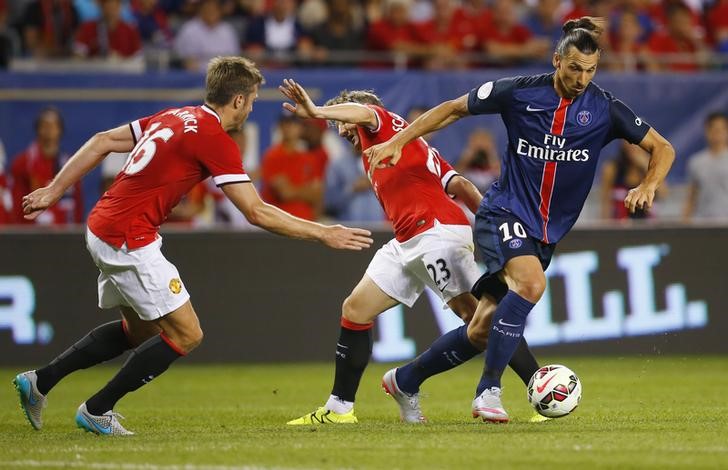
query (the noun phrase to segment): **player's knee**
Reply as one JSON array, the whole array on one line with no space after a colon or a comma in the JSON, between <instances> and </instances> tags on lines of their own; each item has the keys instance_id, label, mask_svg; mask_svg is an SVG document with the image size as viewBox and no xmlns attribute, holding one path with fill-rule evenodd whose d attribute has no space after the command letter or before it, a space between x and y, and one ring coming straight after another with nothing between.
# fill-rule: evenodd
<instances>
[{"instance_id":1,"label":"player's knee","mask_svg":"<svg viewBox=\"0 0 728 470\"><path fill-rule=\"evenodd\" d=\"M546 287L546 281L545 276L541 275L541 276L536 275L523 279L518 282L513 290L520 296L533 303L537 303L540 299L544 292Z\"/></svg>"},{"instance_id":2,"label":"player's knee","mask_svg":"<svg viewBox=\"0 0 728 470\"><path fill-rule=\"evenodd\" d=\"M349 295L344 301L342 305L342 317L352 322L362 324L368 323L372 321L369 316L361 299L354 295Z\"/></svg>"},{"instance_id":3,"label":"player's knee","mask_svg":"<svg viewBox=\"0 0 728 470\"><path fill-rule=\"evenodd\" d=\"M204 336L203 332L199 326L197 326L184 332L177 337L174 342L180 348L186 353L189 353L200 345L202 341Z\"/></svg>"}]
</instances>

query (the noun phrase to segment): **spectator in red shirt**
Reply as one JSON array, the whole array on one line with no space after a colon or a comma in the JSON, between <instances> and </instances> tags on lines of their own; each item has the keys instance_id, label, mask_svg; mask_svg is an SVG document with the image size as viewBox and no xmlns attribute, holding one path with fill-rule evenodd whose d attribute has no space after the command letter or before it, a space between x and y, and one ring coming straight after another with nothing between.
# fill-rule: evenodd
<instances>
[{"instance_id":1,"label":"spectator in red shirt","mask_svg":"<svg viewBox=\"0 0 728 470\"><path fill-rule=\"evenodd\" d=\"M278 207L291 214L307 220L316 220L322 206L323 190L322 181L324 177L320 163L314 155L302 149L301 137L303 129L300 120L294 116L284 115L279 122L279 127L281 138L280 142L268 149L263 158L262 165L262 198L267 202Z\"/></svg>"},{"instance_id":2,"label":"spectator in red shirt","mask_svg":"<svg viewBox=\"0 0 728 470\"><path fill-rule=\"evenodd\" d=\"M459 8L455 12L455 21L462 23L469 23L468 27L477 31L481 29L486 25L490 25L492 19L492 15L485 1L486 0L464 0ZM477 48L477 45L472 46Z\"/></svg>"},{"instance_id":3,"label":"spectator in red shirt","mask_svg":"<svg viewBox=\"0 0 728 470\"><path fill-rule=\"evenodd\" d=\"M488 28L483 28L482 46L485 52L499 65L513 65L523 60L536 59L546 60L550 58L549 52L550 48L550 43L548 39L534 38L529 30L522 24L518 22L513 4L510 0L494 0L492 12L492 22Z\"/></svg>"},{"instance_id":4,"label":"spectator in red shirt","mask_svg":"<svg viewBox=\"0 0 728 470\"><path fill-rule=\"evenodd\" d=\"M22 20L22 35L26 51L36 57L67 57L71 55L73 36L78 23L78 15L72 0L34 0L27 5Z\"/></svg>"},{"instance_id":5,"label":"spectator in red shirt","mask_svg":"<svg viewBox=\"0 0 728 470\"><path fill-rule=\"evenodd\" d=\"M570 9L565 13L561 19L562 24L567 21L573 19L578 19L585 16L600 16L595 14L591 11L590 4L590 0L572 0L570 3Z\"/></svg>"},{"instance_id":6,"label":"spectator in red shirt","mask_svg":"<svg viewBox=\"0 0 728 470\"><path fill-rule=\"evenodd\" d=\"M429 47L431 52L425 63L425 68L443 70L450 70L456 68L463 68L468 64L461 52L472 52L478 47L478 29L473 21L459 21L455 14L457 10L453 0L433 0L433 16L431 20L419 24L419 35Z\"/></svg>"},{"instance_id":7,"label":"spectator in red shirt","mask_svg":"<svg viewBox=\"0 0 728 470\"><path fill-rule=\"evenodd\" d=\"M643 70L645 67L645 44L641 39L643 36L643 30L636 13L629 11L624 11L619 17L617 21L616 30L610 35L611 53L609 56L610 61L606 65L610 70L619 71L630 71Z\"/></svg>"},{"instance_id":8,"label":"spectator in red shirt","mask_svg":"<svg viewBox=\"0 0 728 470\"><path fill-rule=\"evenodd\" d=\"M708 12L707 16L708 34L710 39L719 51L724 53L728 52L728 0L718 0Z\"/></svg>"},{"instance_id":9,"label":"spectator in red shirt","mask_svg":"<svg viewBox=\"0 0 728 470\"><path fill-rule=\"evenodd\" d=\"M83 219L83 202L80 183L77 183L64 194L58 203L33 220L23 219L22 204L22 197L39 188L47 186L69 158L68 154L60 152L60 142L63 132L63 120L59 110L51 107L41 111L35 123L36 133L36 139L26 150L15 157L11 166L13 206L14 210L13 222L25 224L56 224L81 223Z\"/></svg>"},{"instance_id":10,"label":"spectator in red shirt","mask_svg":"<svg viewBox=\"0 0 728 470\"><path fill-rule=\"evenodd\" d=\"M128 58L138 53L141 48L141 39L136 27L121 20L121 0L99 0L101 8L101 16L99 20L86 22L81 25L77 34L74 49L77 55L84 57L112 57L117 56Z\"/></svg>"},{"instance_id":11,"label":"spectator in red shirt","mask_svg":"<svg viewBox=\"0 0 728 470\"><path fill-rule=\"evenodd\" d=\"M5 165L6 157L4 147L0 140L0 225L9 224L12 218L12 196L8 184L7 178L5 174Z\"/></svg>"},{"instance_id":12,"label":"spectator in red shirt","mask_svg":"<svg viewBox=\"0 0 728 470\"><path fill-rule=\"evenodd\" d=\"M703 55L706 49L703 40L695 29L690 9L683 4L677 4L672 6L668 13L668 21L667 30L655 33L650 39L647 45L647 66L649 71L662 71L666 70L688 72L699 70L704 60Z\"/></svg>"},{"instance_id":13,"label":"spectator in red shirt","mask_svg":"<svg viewBox=\"0 0 728 470\"><path fill-rule=\"evenodd\" d=\"M302 132L301 137L306 149L314 157L317 166L316 173L322 175L326 174L326 168L329 160L328 153L323 143L323 138L328 126L326 120L318 119L306 119L302 121Z\"/></svg>"},{"instance_id":14,"label":"spectator in red shirt","mask_svg":"<svg viewBox=\"0 0 728 470\"><path fill-rule=\"evenodd\" d=\"M409 57L429 53L429 46L423 44L417 26L409 20L410 0L387 0L384 9L384 13L381 19L370 24L367 34L367 49L374 52L388 52L395 53L394 60L405 60ZM387 63L378 62L369 64L375 66L387 65Z\"/></svg>"}]
</instances>

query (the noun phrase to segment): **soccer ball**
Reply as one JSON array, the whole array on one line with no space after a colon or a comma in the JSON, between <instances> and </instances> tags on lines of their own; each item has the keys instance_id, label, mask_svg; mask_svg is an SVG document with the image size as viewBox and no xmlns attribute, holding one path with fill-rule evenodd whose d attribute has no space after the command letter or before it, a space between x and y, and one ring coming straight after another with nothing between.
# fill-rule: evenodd
<instances>
[{"instance_id":1,"label":"soccer ball","mask_svg":"<svg viewBox=\"0 0 728 470\"><path fill-rule=\"evenodd\" d=\"M564 416L572 412L579 404L582 394L582 388L580 380L572 370L562 365L555 364L542 367L531 377L527 388L528 400L538 413L546 417L555 418Z\"/></svg>"}]
</instances>

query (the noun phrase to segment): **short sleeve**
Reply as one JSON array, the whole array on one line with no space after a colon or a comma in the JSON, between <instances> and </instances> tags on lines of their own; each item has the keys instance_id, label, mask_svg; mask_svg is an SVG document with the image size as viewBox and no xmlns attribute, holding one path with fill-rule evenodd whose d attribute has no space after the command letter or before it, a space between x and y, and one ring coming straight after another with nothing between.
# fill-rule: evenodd
<instances>
[{"instance_id":1,"label":"short sleeve","mask_svg":"<svg viewBox=\"0 0 728 470\"><path fill-rule=\"evenodd\" d=\"M148 125L151 120L166 113L170 109L165 109L157 113L133 121L129 123L130 128L132 132L135 146L141 138Z\"/></svg>"},{"instance_id":2,"label":"short sleeve","mask_svg":"<svg viewBox=\"0 0 728 470\"><path fill-rule=\"evenodd\" d=\"M610 116L612 131L612 138L622 138L633 144L639 144L650 129L650 125L637 116L630 108L621 101L615 98L610 96Z\"/></svg>"},{"instance_id":3,"label":"short sleeve","mask_svg":"<svg viewBox=\"0 0 728 470\"><path fill-rule=\"evenodd\" d=\"M246 174L242 164L242 158L238 147L234 140L226 134L222 132L204 139L199 139L198 150L198 158L202 165L209 171L216 186L220 187L226 184L245 182L250 182L250 177Z\"/></svg>"},{"instance_id":4,"label":"short sleeve","mask_svg":"<svg viewBox=\"0 0 728 470\"><path fill-rule=\"evenodd\" d=\"M514 83L512 78L504 78L494 81L489 81L470 91L468 97L468 110L472 115L487 114L496 114L504 111L511 96L514 88Z\"/></svg>"},{"instance_id":5,"label":"short sleeve","mask_svg":"<svg viewBox=\"0 0 728 470\"><path fill-rule=\"evenodd\" d=\"M379 132L382 128L383 123L391 119L388 112L384 108L374 105L363 105L374 111L377 118L377 124L375 128L363 128L371 134L375 134ZM357 104L356 102L352 104Z\"/></svg>"},{"instance_id":6,"label":"short sleeve","mask_svg":"<svg viewBox=\"0 0 728 470\"><path fill-rule=\"evenodd\" d=\"M436 154L435 163L439 166L437 174L439 174L442 187L447 193L447 187L452 178L459 174L447 161L440 156L438 151L431 147L430 149Z\"/></svg>"}]
</instances>

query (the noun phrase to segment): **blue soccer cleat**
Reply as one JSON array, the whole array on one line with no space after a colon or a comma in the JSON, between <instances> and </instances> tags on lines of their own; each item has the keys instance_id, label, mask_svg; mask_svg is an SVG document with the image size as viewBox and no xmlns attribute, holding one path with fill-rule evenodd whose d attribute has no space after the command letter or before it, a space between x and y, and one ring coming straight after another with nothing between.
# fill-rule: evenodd
<instances>
[{"instance_id":1,"label":"blue soccer cleat","mask_svg":"<svg viewBox=\"0 0 728 470\"><path fill-rule=\"evenodd\" d=\"M90 414L87 409L86 404L82 403L79 407L76 414L75 420L78 427L84 430L98 435L121 436L133 435L134 433L125 429L118 421L125 418L121 415L112 411L108 411L100 416Z\"/></svg>"},{"instance_id":2,"label":"blue soccer cleat","mask_svg":"<svg viewBox=\"0 0 728 470\"><path fill-rule=\"evenodd\" d=\"M37 376L34 370L18 374L12 381L18 393L20 401L20 405L32 427L36 430L42 429L42 411L47 402L45 396L38 391L37 386Z\"/></svg>"}]
</instances>

